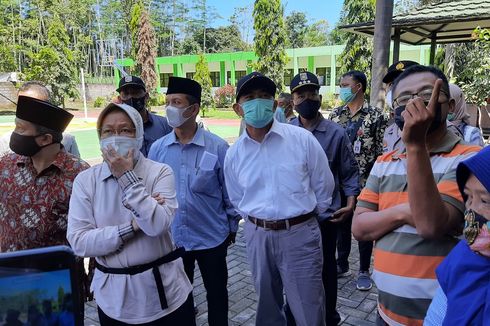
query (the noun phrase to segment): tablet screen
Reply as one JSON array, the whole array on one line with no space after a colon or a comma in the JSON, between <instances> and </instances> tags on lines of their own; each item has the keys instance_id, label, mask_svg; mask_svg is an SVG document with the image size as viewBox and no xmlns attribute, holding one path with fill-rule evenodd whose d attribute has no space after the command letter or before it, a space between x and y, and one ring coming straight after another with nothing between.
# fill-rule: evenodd
<instances>
[{"instance_id":1,"label":"tablet screen","mask_svg":"<svg viewBox=\"0 0 490 326\"><path fill-rule=\"evenodd\" d=\"M70 269L43 270L32 268L4 266L0 266L0 325L11 325L68 326L75 325L75 313L74 309L76 296L72 296L72 282Z\"/></svg>"}]
</instances>

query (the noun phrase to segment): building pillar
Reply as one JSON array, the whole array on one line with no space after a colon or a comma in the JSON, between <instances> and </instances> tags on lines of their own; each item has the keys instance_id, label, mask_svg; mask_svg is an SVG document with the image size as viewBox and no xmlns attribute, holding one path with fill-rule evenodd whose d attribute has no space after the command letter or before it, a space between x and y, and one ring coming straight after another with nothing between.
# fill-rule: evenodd
<instances>
[{"instance_id":1,"label":"building pillar","mask_svg":"<svg viewBox=\"0 0 490 326\"><path fill-rule=\"evenodd\" d=\"M114 86L115 84L117 89L118 85L118 84L121 78L119 70L116 66L113 67L114 71Z\"/></svg>"},{"instance_id":2,"label":"building pillar","mask_svg":"<svg viewBox=\"0 0 490 326\"><path fill-rule=\"evenodd\" d=\"M298 58L293 48L293 58L292 56L293 64L293 76L295 76L299 73L299 69Z\"/></svg>"},{"instance_id":3,"label":"building pillar","mask_svg":"<svg viewBox=\"0 0 490 326\"><path fill-rule=\"evenodd\" d=\"M313 56L308 56L308 61L307 70L312 73L315 74L315 57Z\"/></svg>"},{"instance_id":4,"label":"building pillar","mask_svg":"<svg viewBox=\"0 0 490 326\"><path fill-rule=\"evenodd\" d=\"M247 60L246 73L247 75L253 72L252 67L252 60Z\"/></svg>"},{"instance_id":5,"label":"building pillar","mask_svg":"<svg viewBox=\"0 0 490 326\"><path fill-rule=\"evenodd\" d=\"M220 61L220 86L222 87L226 85L226 68L225 63L224 61Z\"/></svg>"},{"instance_id":6,"label":"building pillar","mask_svg":"<svg viewBox=\"0 0 490 326\"><path fill-rule=\"evenodd\" d=\"M160 70L160 66L159 64L155 64L156 79L157 81L156 90L158 93L162 93L161 83Z\"/></svg>"},{"instance_id":7,"label":"building pillar","mask_svg":"<svg viewBox=\"0 0 490 326\"><path fill-rule=\"evenodd\" d=\"M231 63L231 68L230 72L231 76L231 81L230 81L232 86L235 86L236 82L236 65L234 60L232 60Z\"/></svg>"},{"instance_id":8,"label":"building pillar","mask_svg":"<svg viewBox=\"0 0 490 326\"><path fill-rule=\"evenodd\" d=\"M399 61L400 47L400 39L401 33L399 28L395 28L394 34L393 53L393 58L392 63L395 63Z\"/></svg>"},{"instance_id":9,"label":"building pillar","mask_svg":"<svg viewBox=\"0 0 490 326\"><path fill-rule=\"evenodd\" d=\"M331 51L330 58L330 84L329 89L331 94L335 94L336 76L336 57L333 53L333 51Z\"/></svg>"},{"instance_id":10,"label":"building pillar","mask_svg":"<svg viewBox=\"0 0 490 326\"><path fill-rule=\"evenodd\" d=\"M437 44L436 40L437 36L435 32L431 34L430 58L429 56L429 65L434 65L435 60L435 56Z\"/></svg>"}]
</instances>

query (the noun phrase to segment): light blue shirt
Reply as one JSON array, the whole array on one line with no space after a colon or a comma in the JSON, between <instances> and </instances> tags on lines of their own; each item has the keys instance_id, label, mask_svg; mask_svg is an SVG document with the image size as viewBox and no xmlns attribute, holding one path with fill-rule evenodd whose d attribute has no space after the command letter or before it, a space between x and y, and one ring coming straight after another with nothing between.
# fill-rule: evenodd
<instances>
[{"instance_id":1,"label":"light blue shirt","mask_svg":"<svg viewBox=\"0 0 490 326\"><path fill-rule=\"evenodd\" d=\"M197 250L214 248L224 242L230 232L237 232L239 216L233 208L229 200L225 185L223 168L225 155L229 146L225 141L212 133L198 127L193 139L189 144L182 145L177 139L174 131L155 142L150 149L148 157L153 160L167 164L173 169L175 175L177 195L179 206L172 227L172 235L177 246L184 246L186 250Z\"/></svg>"},{"instance_id":2,"label":"light blue shirt","mask_svg":"<svg viewBox=\"0 0 490 326\"><path fill-rule=\"evenodd\" d=\"M314 211L319 214L323 213L330 207L335 183L326 154L317 140L312 133L302 128L274 121L271 128L260 143L250 138L247 132L243 133L227 152L225 162L225 174L229 196L231 201L242 216L251 216L262 219L271 220L280 220L287 219Z\"/></svg>"}]
</instances>

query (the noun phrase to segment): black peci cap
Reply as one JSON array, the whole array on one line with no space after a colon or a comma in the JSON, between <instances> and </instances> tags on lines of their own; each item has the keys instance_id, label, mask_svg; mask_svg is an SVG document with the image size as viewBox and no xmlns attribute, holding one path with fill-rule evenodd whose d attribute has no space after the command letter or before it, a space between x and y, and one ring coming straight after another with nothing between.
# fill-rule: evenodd
<instances>
[{"instance_id":1,"label":"black peci cap","mask_svg":"<svg viewBox=\"0 0 490 326\"><path fill-rule=\"evenodd\" d=\"M16 117L23 120L60 132L63 132L73 118L72 114L48 102L26 96L19 96L17 102Z\"/></svg>"},{"instance_id":2,"label":"black peci cap","mask_svg":"<svg viewBox=\"0 0 490 326\"><path fill-rule=\"evenodd\" d=\"M202 86L196 81L191 79L179 77L170 77L166 94L184 94L192 96L197 99L200 104L201 101Z\"/></svg>"},{"instance_id":3,"label":"black peci cap","mask_svg":"<svg viewBox=\"0 0 490 326\"><path fill-rule=\"evenodd\" d=\"M275 96L276 90L276 84L270 79L264 75L258 72L253 72L243 77L238 81L236 91L236 101L238 102L239 98L243 95L253 90L262 89L269 93L271 96Z\"/></svg>"}]
</instances>

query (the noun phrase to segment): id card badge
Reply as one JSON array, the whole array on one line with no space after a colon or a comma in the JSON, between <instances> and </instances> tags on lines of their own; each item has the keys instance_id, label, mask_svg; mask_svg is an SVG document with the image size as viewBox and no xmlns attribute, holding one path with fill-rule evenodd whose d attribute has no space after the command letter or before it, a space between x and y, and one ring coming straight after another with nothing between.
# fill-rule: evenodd
<instances>
[{"instance_id":1,"label":"id card badge","mask_svg":"<svg viewBox=\"0 0 490 326\"><path fill-rule=\"evenodd\" d=\"M353 145L353 151L355 154L359 154L361 151L361 141L357 140L356 140Z\"/></svg>"}]
</instances>

